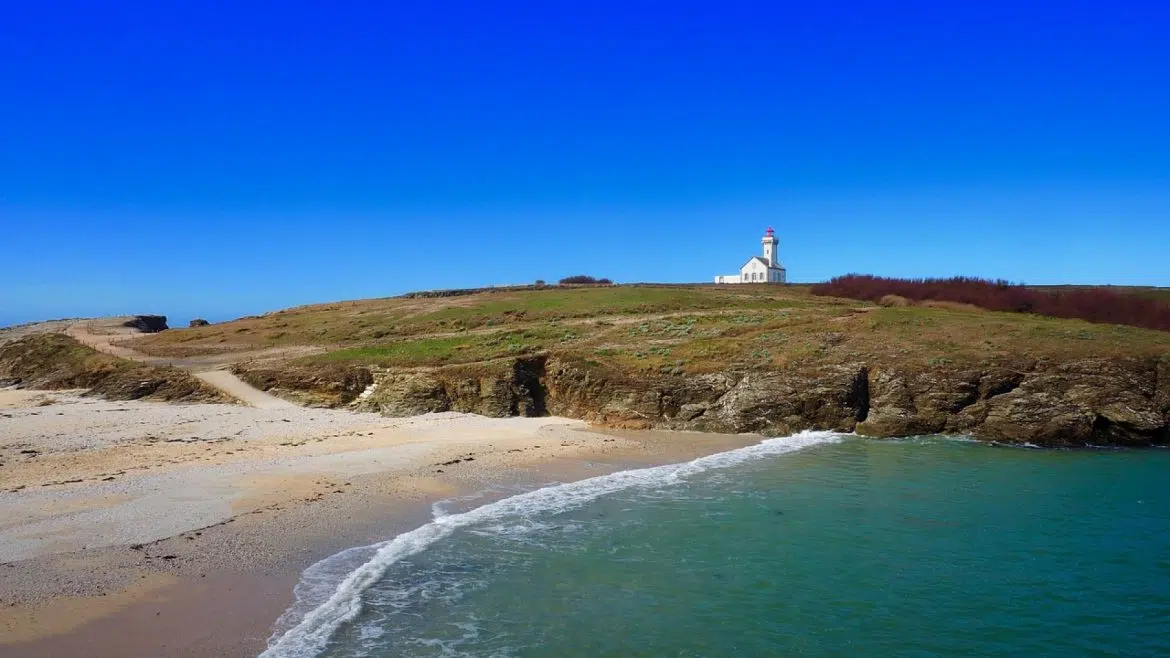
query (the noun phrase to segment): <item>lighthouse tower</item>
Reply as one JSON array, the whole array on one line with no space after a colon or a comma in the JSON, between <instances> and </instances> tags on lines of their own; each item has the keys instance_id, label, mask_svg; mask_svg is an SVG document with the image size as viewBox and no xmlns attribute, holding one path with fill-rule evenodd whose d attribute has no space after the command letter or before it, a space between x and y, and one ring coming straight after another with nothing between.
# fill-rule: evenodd
<instances>
[{"instance_id":1,"label":"lighthouse tower","mask_svg":"<svg viewBox=\"0 0 1170 658\"><path fill-rule=\"evenodd\" d=\"M778 255L778 239L775 235L774 229L770 227L766 231L766 235L762 238L763 250L763 254L769 268L779 268Z\"/></svg>"},{"instance_id":2,"label":"lighthouse tower","mask_svg":"<svg viewBox=\"0 0 1170 658\"><path fill-rule=\"evenodd\" d=\"M786 284L786 269L779 263L778 250L778 239L773 228L768 228L765 235L762 239L763 249L763 256L755 256L749 259L740 269L739 274L715 276L715 283L720 284L763 283Z\"/></svg>"}]
</instances>

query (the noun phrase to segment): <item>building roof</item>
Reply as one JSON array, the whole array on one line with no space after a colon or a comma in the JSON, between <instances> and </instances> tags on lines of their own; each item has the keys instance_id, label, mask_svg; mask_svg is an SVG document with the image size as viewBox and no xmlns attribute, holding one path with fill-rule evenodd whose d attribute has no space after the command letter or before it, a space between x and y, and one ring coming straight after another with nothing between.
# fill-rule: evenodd
<instances>
[{"instance_id":1,"label":"building roof","mask_svg":"<svg viewBox=\"0 0 1170 658\"><path fill-rule=\"evenodd\" d=\"M744 264L745 266L753 261L758 261L762 264L769 269L780 270L784 270L783 266L771 266L765 258L759 256L755 256Z\"/></svg>"}]
</instances>

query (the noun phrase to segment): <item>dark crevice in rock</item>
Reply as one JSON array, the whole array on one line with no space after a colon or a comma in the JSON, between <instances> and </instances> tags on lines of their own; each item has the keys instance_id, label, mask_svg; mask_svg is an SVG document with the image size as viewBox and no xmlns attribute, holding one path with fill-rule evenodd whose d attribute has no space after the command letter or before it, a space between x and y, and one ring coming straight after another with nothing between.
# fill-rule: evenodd
<instances>
[{"instance_id":1,"label":"dark crevice in rock","mask_svg":"<svg viewBox=\"0 0 1170 658\"><path fill-rule=\"evenodd\" d=\"M547 401L548 390L545 383L547 364L547 356L538 356L533 358L517 359L512 365L513 382L517 389L512 408L513 415L530 416L548 416Z\"/></svg>"},{"instance_id":2,"label":"dark crevice in rock","mask_svg":"<svg viewBox=\"0 0 1170 658\"><path fill-rule=\"evenodd\" d=\"M1128 423L1114 421L1099 413L1092 421L1092 433L1093 443L1104 445L1137 446L1166 443L1167 428L1163 427L1152 429L1135 427Z\"/></svg>"},{"instance_id":3,"label":"dark crevice in rock","mask_svg":"<svg viewBox=\"0 0 1170 658\"><path fill-rule=\"evenodd\" d=\"M988 375L984 377L984 381L980 382L979 400L988 400L1014 391L1021 385L1025 378L1025 373L1012 373L1012 376L988 379Z\"/></svg>"},{"instance_id":4,"label":"dark crevice in rock","mask_svg":"<svg viewBox=\"0 0 1170 658\"><path fill-rule=\"evenodd\" d=\"M856 409L855 420L860 423L865 421L869 415L870 405L870 370L867 365L862 367L858 374L854 379L847 401L849 405Z\"/></svg>"}]
</instances>

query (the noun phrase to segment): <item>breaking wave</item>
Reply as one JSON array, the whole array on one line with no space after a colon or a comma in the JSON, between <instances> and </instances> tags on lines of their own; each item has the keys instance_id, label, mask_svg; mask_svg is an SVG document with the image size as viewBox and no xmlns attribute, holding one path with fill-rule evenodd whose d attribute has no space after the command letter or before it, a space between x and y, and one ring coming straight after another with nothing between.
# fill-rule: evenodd
<instances>
[{"instance_id":1,"label":"breaking wave","mask_svg":"<svg viewBox=\"0 0 1170 658\"><path fill-rule=\"evenodd\" d=\"M319 654L339 628L356 617L362 610L362 594L381 579L391 565L419 553L458 530L499 522L511 517L562 512L577 509L605 495L632 489L661 489L683 481L692 476L712 470L730 468L756 459L788 453L816 445L840 441L844 435L831 432L807 431L788 437L767 439L755 445L703 457L684 463L622 471L565 484L554 485L505 498L461 513L446 514L436 507L436 516L431 522L379 544L348 549L307 568L295 590L296 603L278 620L275 631L260 658L310 658Z\"/></svg>"}]
</instances>

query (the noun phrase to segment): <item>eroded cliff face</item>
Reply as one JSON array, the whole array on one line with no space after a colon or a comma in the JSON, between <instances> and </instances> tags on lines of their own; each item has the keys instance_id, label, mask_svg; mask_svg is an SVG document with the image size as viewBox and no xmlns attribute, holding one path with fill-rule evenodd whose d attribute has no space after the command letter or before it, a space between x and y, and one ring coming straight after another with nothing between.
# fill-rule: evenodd
<instances>
[{"instance_id":1,"label":"eroded cliff face","mask_svg":"<svg viewBox=\"0 0 1170 658\"><path fill-rule=\"evenodd\" d=\"M494 417L546 415L545 391L541 382L545 360L542 356L528 359L503 360L491 363L433 369L419 369L388 371L378 373L375 387L368 396L358 402L359 408L378 411L389 416L406 416L432 412L455 411Z\"/></svg>"},{"instance_id":2,"label":"eroded cliff face","mask_svg":"<svg viewBox=\"0 0 1170 658\"><path fill-rule=\"evenodd\" d=\"M807 372L727 372L693 376L669 375L638 377L591 363L556 359L548 361L544 381L547 388L547 403L550 413L583 419L594 423L630 427L657 427L725 432L789 433L812 428L852 431L858 421L866 416L868 405L867 369L862 365L827 366Z\"/></svg>"},{"instance_id":3,"label":"eroded cliff face","mask_svg":"<svg viewBox=\"0 0 1170 658\"><path fill-rule=\"evenodd\" d=\"M695 376L630 373L586 359L536 357L465 366L375 373L371 394L357 403L360 407L396 416L451 410L495 416L554 414L607 426L757 433L779 435L812 428L854 432L871 437L896 437L939 433L970 434L982 440L1045 446L1146 445L1170 443L1170 359L1085 360L1066 363L1032 362L983 364L962 369L946 365L916 371L854 363L787 371L729 371Z\"/></svg>"},{"instance_id":4,"label":"eroded cliff face","mask_svg":"<svg viewBox=\"0 0 1170 658\"><path fill-rule=\"evenodd\" d=\"M1002 364L966 371L907 374L883 369L873 377L872 413L856 430L863 435L883 437L931 433L968 433L985 440L1052 446L1115 445L1145 445L1166 443L1170 417L1164 389L1166 362L1136 359L1094 359L1063 363L1020 363L1014 369Z\"/></svg>"},{"instance_id":5,"label":"eroded cliff face","mask_svg":"<svg viewBox=\"0 0 1170 658\"><path fill-rule=\"evenodd\" d=\"M337 365L308 368L297 368L285 366L257 366L248 362L233 366L232 371L250 385L288 399L305 406L316 407L339 407L352 403L375 381L370 370L362 367Z\"/></svg>"}]
</instances>

